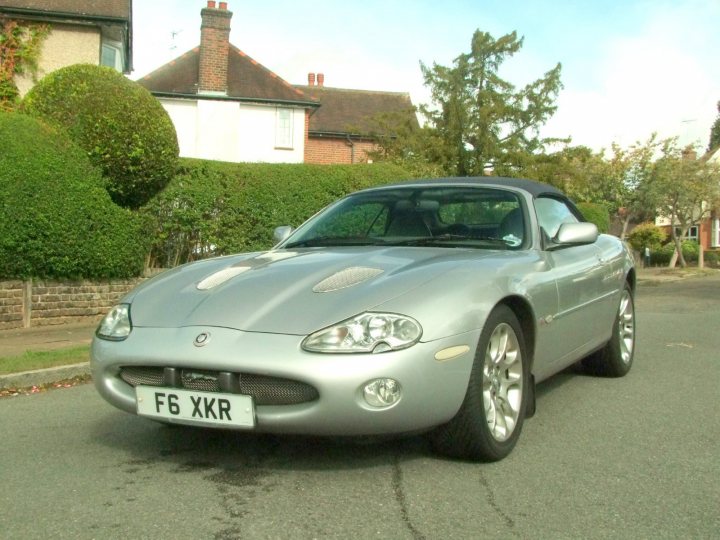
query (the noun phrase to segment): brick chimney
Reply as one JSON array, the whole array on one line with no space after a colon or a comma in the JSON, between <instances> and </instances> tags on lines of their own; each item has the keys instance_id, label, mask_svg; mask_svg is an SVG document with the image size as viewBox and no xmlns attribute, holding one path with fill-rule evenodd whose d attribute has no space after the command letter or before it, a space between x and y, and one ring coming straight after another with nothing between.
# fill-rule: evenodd
<instances>
[{"instance_id":1,"label":"brick chimney","mask_svg":"<svg viewBox=\"0 0 720 540\"><path fill-rule=\"evenodd\" d=\"M317 86L321 86L320 87L324 86L324 79L325 77L323 73L317 73Z\"/></svg>"},{"instance_id":2,"label":"brick chimney","mask_svg":"<svg viewBox=\"0 0 720 540\"><path fill-rule=\"evenodd\" d=\"M227 94L227 76L229 45L230 23L233 13L227 10L227 2L220 2L217 9L215 0L208 0L207 7L201 10L201 37L199 67L199 84L198 93Z\"/></svg>"},{"instance_id":3,"label":"brick chimney","mask_svg":"<svg viewBox=\"0 0 720 540\"><path fill-rule=\"evenodd\" d=\"M311 73L308 73L308 86L314 86L315 84L316 77L315 73Z\"/></svg>"}]
</instances>

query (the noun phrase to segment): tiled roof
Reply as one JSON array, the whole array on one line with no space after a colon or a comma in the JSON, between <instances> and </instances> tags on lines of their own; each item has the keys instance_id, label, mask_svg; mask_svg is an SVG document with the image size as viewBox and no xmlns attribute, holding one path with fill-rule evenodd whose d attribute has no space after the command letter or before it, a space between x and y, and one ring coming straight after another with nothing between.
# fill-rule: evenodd
<instances>
[{"instance_id":1,"label":"tiled roof","mask_svg":"<svg viewBox=\"0 0 720 540\"><path fill-rule=\"evenodd\" d=\"M407 114L411 122L417 122L409 94L405 93L343 89L321 86L295 86L306 95L320 102L321 107L311 115L309 129L310 133L367 135L377 131L376 119L380 116L390 113Z\"/></svg>"},{"instance_id":2,"label":"tiled roof","mask_svg":"<svg viewBox=\"0 0 720 540\"><path fill-rule=\"evenodd\" d=\"M239 49L231 45L228 58L228 98L268 100L273 101L307 103L312 101L309 97L251 58ZM188 95L197 94L199 71L199 48L195 48L137 81L153 93Z\"/></svg>"},{"instance_id":3,"label":"tiled roof","mask_svg":"<svg viewBox=\"0 0 720 540\"><path fill-rule=\"evenodd\" d=\"M0 0L0 13L5 8L35 11L39 14L45 13L58 14L72 14L82 16L101 17L129 19L131 14L131 0Z\"/></svg>"}]
</instances>

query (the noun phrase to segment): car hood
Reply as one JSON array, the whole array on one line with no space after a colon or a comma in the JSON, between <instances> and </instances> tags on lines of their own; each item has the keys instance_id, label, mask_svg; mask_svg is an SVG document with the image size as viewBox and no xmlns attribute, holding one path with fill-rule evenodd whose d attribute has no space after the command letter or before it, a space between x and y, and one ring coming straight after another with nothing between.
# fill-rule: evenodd
<instances>
[{"instance_id":1,"label":"car hood","mask_svg":"<svg viewBox=\"0 0 720 540\"><path fill-rule=\"evenodd\" d=\"M481 252L476 250L408 247L345 247L301 249L291 251L281 250L219 258L190 264L161 274L143 284L123 300L131 303L132 325L140 327L218 326L253 332L305 335L364 312L419 287L471 259L476 260L490 256L493 252Z\"/></svg>"}]
</instances>

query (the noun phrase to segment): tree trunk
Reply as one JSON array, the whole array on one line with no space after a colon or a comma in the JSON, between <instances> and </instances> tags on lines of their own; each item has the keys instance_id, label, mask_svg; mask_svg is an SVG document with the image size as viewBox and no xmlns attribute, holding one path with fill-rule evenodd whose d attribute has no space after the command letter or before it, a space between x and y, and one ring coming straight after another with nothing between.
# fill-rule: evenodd
<instances>
[{"instance_id":1,"label":"tree trunk","mask_svg":"<svg viewBox=\"0 0 720 540\"><path fill-rule=\"evenodd\" d=\"M682 253L682 249L681 238L684 238L687 233L687 227L681 226L680 236L677 234L674 226L671 226L671 237L673 242L675 246L675 251L672 256L668 265L668 268L675 268L676 263L679 261L682 268L687 267L687 264Z\"/></svg>"},{"instance_id":2,"label":"tree trunk","mask_svg":"<svg viewBox=\"0 0 720 540\"><path fill-rule=\"evenodd\" d=\"M623 219L622 220L622 229L620 237L620 239L624 241L626 238L627 231L631 217L629 214L628 216Z\"/></svg>"},{"instance_id":3,"label":"tree trunk","mask_svg":"<svg viewBox=\"0 0 720 540\"><path fill-rule=\"evenodd\" d=\"M687 264L684 258L682 251L682 245L681 238L685 238L685 232L683 232L680 237L676 236L674 241L675 241L677 260L679 261L682 268L686 268Z\"/></svg>"}]
</instances>

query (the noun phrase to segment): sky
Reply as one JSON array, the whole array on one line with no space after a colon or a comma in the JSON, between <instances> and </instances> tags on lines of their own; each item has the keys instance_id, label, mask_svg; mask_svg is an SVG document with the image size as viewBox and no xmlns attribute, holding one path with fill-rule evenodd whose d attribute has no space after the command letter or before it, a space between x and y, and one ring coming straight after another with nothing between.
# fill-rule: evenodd
<instances>
[{"instance_id":1,"label":"sky","mask_svg":"<svg viewBox=\"0 0 720 540\"><path fill-rule=\"evenodd\" d=\"M502 65L500 75L520 87L539 78L561 62L563 88L557 99L558 110L540 133L548 137L571 137L573 145L586 145L598 151L614 142L626 147L657 132L660 137L678 137L681 145L696 144L703 150L707 147L711 125L717 117L720 91L720 0L365 0L359 3L336 0L264 0L227 0L232 16L230 42L291 84L307 84L308 72L325 73L325 86L410 93L414 105L430 102L430 93L424 85L419 63L450 66L457 55L469 52L472 35L477 28L497 38L513 31L524 38L522 49ZM205 0L133 0L134 68L131 78L138 79L200 44L200 10L207 5Z\"/></svg>"}]
</instances>

